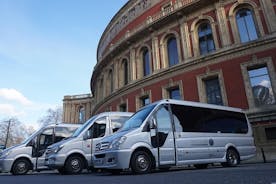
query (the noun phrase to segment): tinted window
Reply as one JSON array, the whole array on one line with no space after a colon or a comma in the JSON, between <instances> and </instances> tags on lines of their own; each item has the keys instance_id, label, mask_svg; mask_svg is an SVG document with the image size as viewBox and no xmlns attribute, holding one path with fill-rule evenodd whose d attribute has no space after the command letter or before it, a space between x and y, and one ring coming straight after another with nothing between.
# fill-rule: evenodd
<instances>
[{"instance_id":1,"label":"tinted window","mask_svg":"<svg viewBox=\"0 0 276 184\"><path fill-rule=\"evenodd\" d=\"M46 129L40 134L39 139L39 149L42 150L46 149L46 147L47 147L52 144L53 144L53 128L49 128L51 129Z\"/></svg>"},{"instance_id":2,"label":"tinted window","mask_svg":"<svg viewBox=\"0 0 276 184\"><path fill-rule=\"evenodd\" d=\"M105 135L106 129L106 117L101 117L103 118L100 118L94 122L92 126L89 130L90 131L93 138L97 138L102 137Z\"/></svg>"},{"instance_id":3,"label":"tinted window","mask_svg":"<svg viewBox=\"0 0 276 184\"><path fill-rule=\"evenodd\" d=\"M186 106L176 105L172 105L172 112L174 117L174 121L180 123L183 132L212 132L217 133L215 132L228 133L247 133L248 129L247 122L245 115L242 113L228 111L211 109L205 108ZM176 126L176 127L176 131L182 130Z\"/></svg>"},{"instance_id":4,"label":"tinted window","mask_svg":"<svg viewBox=\"0 0 276 184\"><path fill-rule=\"evenodd\" d=\"M112 117L111 118L111 126L113 133L119 130L123 125L129 118L130 117L118 116L114 116Z\"/></svg>"}]
</instances>

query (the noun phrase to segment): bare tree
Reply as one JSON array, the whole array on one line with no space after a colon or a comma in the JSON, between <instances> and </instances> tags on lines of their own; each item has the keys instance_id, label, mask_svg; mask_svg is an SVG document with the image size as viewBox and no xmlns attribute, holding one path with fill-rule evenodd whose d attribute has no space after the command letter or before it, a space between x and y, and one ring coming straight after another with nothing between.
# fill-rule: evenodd
<instances>
[{"instance_id":1,"label":"bare tree","mask_svg":"<svg viewBox=\"0 0 276 184\"><path fill-rule=\"evenodd\" d=\"M0 144L5 146L8 147L21 143L24 140L33 132L33 128L28 128L21 122L16 118L10 118L12 119L4 120L0 121Z\"/></svg>"},{"instance_id":2,"label":"bare tree","mask_svg":"<svg viewBox=\"0 0 276 184\"><path fill-rule=\"evenodd\" d=\"M62 122L62 112L63 112L61 107L59 107L54 110L52 109L48 109L46 115L39 120L39 123L43 126L45 126L51 124L57 124Z\"/></svg>"}]
</instances>

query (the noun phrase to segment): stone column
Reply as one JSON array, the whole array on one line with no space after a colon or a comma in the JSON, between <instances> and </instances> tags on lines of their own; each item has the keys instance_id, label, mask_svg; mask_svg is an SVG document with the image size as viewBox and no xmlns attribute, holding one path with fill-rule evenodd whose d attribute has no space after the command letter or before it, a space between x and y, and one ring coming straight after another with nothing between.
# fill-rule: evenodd
<instances>
[{"instance_id":1,"label":"stone column","mask_svg":"<svg viewBox=\"0 0 276 184\"><path fill-rule=\"evenodd\" d=\"M192 57L191 50L192 49L191 46L189 35L188 24L184 21L186 21L186 18L184 18L180 21L183 23L180 24L181 40L183 50L184 58L184 63L185 61L185 60L191 57Z\"/></svg>"},{"instance_id":2,"label":"stone column","mask_svg":"<svg viewBox=\"0 0 276 184\"><path fill-rule=\"evenodd\" d=\"M136 80L136 71L137 73L136 69L137 69L135 65L136 63L136 54L135 49L130 49L130 80L132 81Z\"/></svg>"},{"instance_id":3,"label":"stone column","mask_svg":"<svg viewBox=\"0 0 276 184\"><path fill-rule=\"evenodd\" d=\"M152 42L152 53L153 59L152 57L153 63L153 72L160 69L160 53L159 48L158 37L154 36L153 35Z\"/></svg>"},{"instance_id":4,"label":"stone column","mask_svg":"<svg viewBox=\"0 0 276 184\"><path fill-rule=\"evenodd\" d=\"M266 20L269 32L272 33L276 32L276 17L272 2L271 0L260 0L264 15L264 16Z\"/></svg>"},{"instance_id":5,"label":"stone column","mask_svg":"<svg viewBox=\"0 0 276 184\"><path fill-rule=\"evenodd\" d=\"M227 20L224 8L222 3L220 2L219 2L215 4L216 10L216 15L218 20L219 30L220 35L218 35L221 39L222 43L222 47L224 47L229 46L231 42L230 40L230 36L227 24Z\"/></svg>"}]
</instances>

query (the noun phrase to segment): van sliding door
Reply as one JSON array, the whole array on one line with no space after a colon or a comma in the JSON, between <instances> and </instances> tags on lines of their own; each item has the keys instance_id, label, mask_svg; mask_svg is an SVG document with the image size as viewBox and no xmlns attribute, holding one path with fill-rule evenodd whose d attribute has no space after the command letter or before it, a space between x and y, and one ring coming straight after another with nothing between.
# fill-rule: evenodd
<instances>
[{"instance_id":1,"label":"van sliding door","mask_svg":"<svg viewBox=\"0 0 276 184\"><path fill-rule=\"evenodd\" d=\"M158 155L159 164L160 166L169 165L174 165L176 164L175 151L175 144L172 126L169 109L167 105L161 106L155 115L155 120L157 125L156 130L156 139L157 143Z\"/></svg>"}]
</instances>

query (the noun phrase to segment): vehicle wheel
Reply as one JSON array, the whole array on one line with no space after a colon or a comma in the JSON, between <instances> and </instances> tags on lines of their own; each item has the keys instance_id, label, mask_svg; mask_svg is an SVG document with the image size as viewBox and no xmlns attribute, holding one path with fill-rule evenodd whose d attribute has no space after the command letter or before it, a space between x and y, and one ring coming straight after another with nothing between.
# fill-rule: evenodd
<instances>
[{"instance_id":1,"label":"vehicle wheel","mask_svg":"<svg viewBox=\"0 0 276 184\"><path fill-rule=\"evenodd\" d=\"M228 167L233 167L238 165L240 161L239 156L239 155L236 150L232 149L228 149L226 153L226 162L221 164L223 165L221 166Z\"/></svg>"},{"instance_id":2,"label":"vehicle wheel","mask_svg":"<svg viewBox=\"0 0 276 184\"><path fill-rule=\"evenodd\" d=\"M208 166L208 164L194 164L194 167L197 169L206 169Z\"/></svg>"},{"instance_id":3,"label":"vehicle wheel","mask_svg":"<svg viewBox=\"0 0 276 184\"><path fill-rule=\"evenodd\" d=\"M68 173L66 171L65 168L59 168L58 171L61 175L64 175Z\"/></svg>"},{"instance_id":4,"label":"vehicle wheel","mask_svg":"<svg viewBox=\"0 0 276 184\"><path fill-rule=\"evenodd\" d=\"M69 157L65 164L65 170L66 174L80 174L82 171L84 167L84 162L82 158L78 156L72 156L70 157Z\"/></svg>"},{"instance_id":5,"label":"vehicle wheel","mask_svg":"<svg viewBox=\"0 0 276 184\"><path fill-rule=\"evenodd\" d=\"M28 160L24 159L18 159L18 161L17 159L13 165L11 172L14 175L23 175L27 173L31 168L31 164Z\"/></svg>"},{"instance_id":6,"label":"vehicle wheel","mask_svg":"<svg viewBox=\"0 0 276 184\"><path fill-rule=\"evenodd\" d=\"M140 174L149 173L151 170L152 166L152 162L151 158L148 153L147 153L144 151L138 151L134 153L131 159L131 168L134 173Z\"/></svg>"}]
</instances>

